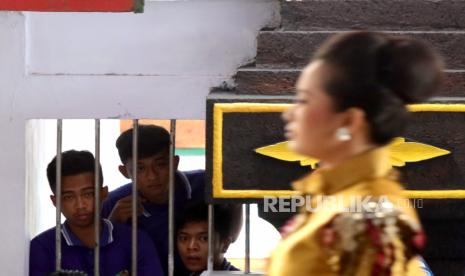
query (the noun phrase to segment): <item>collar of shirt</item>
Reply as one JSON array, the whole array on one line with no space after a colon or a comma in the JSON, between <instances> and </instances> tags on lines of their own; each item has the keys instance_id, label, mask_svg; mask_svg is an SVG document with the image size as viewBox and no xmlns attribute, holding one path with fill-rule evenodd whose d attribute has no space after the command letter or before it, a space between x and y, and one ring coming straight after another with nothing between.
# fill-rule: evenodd
<instances>
[{"instance_id":1,"label":"collar of shirt","mask_svg":"<svg viewBox=\"0 0 465 276\"><path fill-rule=\"evenodd\" d=\"M234 270L233 269L233 267L229 261L226 260L228 259L224 258L221 266L221 270L228 271Z\"/></svg>"},{"instance_id":2,"label":"collar of shirt","mask_svg":"<svg viewBox=\"0 0 465 276\"><path fill-rule=\"evenodd\" d=\"M113 225L110 221L106 219L102 219L102 224L103 228L102 230L102 234L100 238L100 246L102 247L107 245L113 242ZM66 222L62 224L62 228L61 231L64 238L68 246L79 246L84 247L84 245L81 241L69 228Z\"/></svg>"},{"instance_id":3,"label":"collar of shirt","mask_svg":"<svg viewBox=\"0 0 465 276\"><path fill-rule=\"evenodd\" d=\"M181 197L186 197L186 199L191 199L192 195L192 189L190 183L188 179L184 173L180 171L176 171L175 176L175 184L178 189L175 189L175 198L181 200ZM144 208L144 210L142 214L145 218L151 217L151 213L149 212L148 208ZM178 191L182 188L182 192ZM155 207L153 203L151 207Z\"/></svg>"},{"instance_id":4,"label":"collar of shirt","mask_svg":"<svg viewBox=\"0 0 465 276\"><path fill-rule=\"evenodd\" d=\"M304 194L326 194L328 195L336 193L356 183L367 180L390 176L393 171L392 167L389 161L389 152L385 147L381 147L363 153L347 160L335 167L328 169L323 168L315 170L314 172L293 183L294 189L303 193Z\"/></svg>"},{"instance_id":5,"label":"collar of shirt","mask_svg":"<svg viewBox=\"0 0 465 276\"><path fill-rule=\"evenodd\" d=\"M222 263L220 267L215 271L238 271L240 270L233 266L232 265L226 258L224 258ZM203 275L202 272L190 272L192 273L188 276L196 276ZM206 269L205 271L207 271Z\"/></svg>"}]
</instances>

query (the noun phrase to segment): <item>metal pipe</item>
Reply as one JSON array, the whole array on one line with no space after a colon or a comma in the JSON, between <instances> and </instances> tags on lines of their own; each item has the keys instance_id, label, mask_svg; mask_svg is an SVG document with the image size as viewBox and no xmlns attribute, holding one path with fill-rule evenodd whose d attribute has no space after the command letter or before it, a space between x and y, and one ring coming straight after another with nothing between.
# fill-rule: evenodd
<instances>
[{"instance_id":1,"label":"metal pipe","mask_svg":"<svg viewBox=\"0 0 465 276\"><path fill-rule=\"evenodd\" d=\"M175 170L174 163L175 148L176 126L176 120L172 119L170 122L170 138L169 161L169 240L168 263L168 276L174 276L174 233L175 229L174 224L174 211L175 189L175 173L174 168Z\"/></svg>"},{"instance_id":2,"label":"metal pipe","mask_svg":"<svg viewBox=\"0 0 465 276\"><path fill-rule=\"evenodd\" d=\"M56 152L57 150L56 159L56 185L55 189L56 207L56 221L55 244L55 254L56 260L55 258L56 271L61 271L62 254L61 247L61 198L61 194L62 164L62 119L57 119L57 147Z\"/></svg>"},{"instance_id":3,"label":"metal pipe","mask_svg":"<svg viewBox=\"0 0 465 276\"><path fill-rule=\"evenodd\" d=\"M207 268L208 272L212 272L214 269L214 218L214 206L213 204L209 204L208 209L208 261Z\"/></svg>"},{"instance_id":4,"label":"metal pipe","mask_svg":"<svg viewBox=\"0 0 465 276\"><path fill-rule=\"evenodd\" d=\"M137 276L137 205L138 198L137 179L137 174L138 152L138 120L134 118L133 122L132 159L132 174L133 178L132 193L132 271L131 276Z\"/></svg>"},{"instance_id":5,"label":"metal pipe","mask_svg":"<svg viewBox=\"0 0 465 276\"><path fill-rule=\"evenodd\" d=\"M250 204L246 204L245 213L245 274L250 274Z\"/></svg>"},{"instance_id":6,"label":"metal pipe","mask_svg":"<svg viewBox=\"0 0 465 276\"><path fill-rule=\"evenodd\" d=\"M100 192L101 188L100 183L100 137L100 120L95 118L95 152L94 187L95 202L94 205L94 232L95 236L94 259L94 276L100 276Z\"/></svg>"}]
</instances>

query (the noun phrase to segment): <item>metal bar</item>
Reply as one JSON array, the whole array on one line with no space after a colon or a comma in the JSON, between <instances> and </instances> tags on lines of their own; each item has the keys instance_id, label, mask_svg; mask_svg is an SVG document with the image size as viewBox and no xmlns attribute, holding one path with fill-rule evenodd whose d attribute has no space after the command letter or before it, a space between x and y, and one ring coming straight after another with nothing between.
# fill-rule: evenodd
<instances>
[{"instance_id":1,"label":"metal bar","mask_svg":"<svg viewBox=\"0 0 465 276\"><path fill-rule=\"evenodd\" d=\"M214 269L214 218L214 206L213 204L209 204L208 209L208 263L207 268L208 272L212 272Z\"/></svg>"},{"instance_id":2,"label":"metal bar","mask_svg":"<svg viewBox=\"0 0 465 276\"><path fill-rule=\"evenodd\" d=\"M137 202L138 198L137 179L137 172L138 150L138 120L134 118L133 122L132 159L132 174L133 178L132 195L132 271L131 276L137 276Z\"/></svg>"},{"instance_id":3,"label":"metal bar","mask_svg":"<svg viewBox=\"0 0 465 276\"><path fill-rule=\"evenodd\" d=\"M250 274L250 204L246 204L245 213L245 274Z\"/></svg>"},{"instance_id":4,"label":"metal bar","mask_svg":"<svg viewBox=\"0 0 465 276\"><path fill-rule=\"evenodd\" d=\"M175 188L175 179L174 162L175 148L176 126L176 120L172 119L170 122L170 134L169 165L169 225L169 238L168 273L169 276L174 276L174 230L175 232L174 225L174 210Z\"/></svg>"},{"instance_id":5,"label":"metal bar","mask_svg":"<svg viewBox=\"0 0 465 276\"><path fill-rule=\"evenodd\" d=\"M57 119L57 139L56 170L56 185L55 189L56 207L56 221L55 244L55 258L56 256L55 263L56 264L55 271L61 271L62 254L61 247L61 198L61 193L62 165L62 119Z\"/></svg>"},{"instance_id":6,"label":"metal bar","mask_svg":"<svg viewBox=\"0 0 465 276\"><path fill-rule=\"evenodd\" d=\"M94 232L95 236L94 259L94 276L100 276L100 189L101 191L100 182L100 149L100 120L95 118L95 162L94 177L95 175L94 184L94 192L95 198L94 196L95 201L94 206Z\"/></svg>"}]
</instances>

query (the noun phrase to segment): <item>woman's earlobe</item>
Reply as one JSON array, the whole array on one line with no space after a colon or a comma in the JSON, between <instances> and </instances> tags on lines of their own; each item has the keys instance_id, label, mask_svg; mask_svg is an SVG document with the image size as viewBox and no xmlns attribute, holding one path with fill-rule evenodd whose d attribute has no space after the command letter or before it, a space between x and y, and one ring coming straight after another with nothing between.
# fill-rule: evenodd
<instances>
[{"instance_id":1,"label":"woman's earlobe","mask_svg":"<svg viewBox=\"0 0 465 276\"><path fill-rule=\"evenodd\" d=\"M349 129L346 127L341 127L336 130L336 138L337 140L342 142L351 140L352 138L352 136Z\"/></svg>"}]
</instances>

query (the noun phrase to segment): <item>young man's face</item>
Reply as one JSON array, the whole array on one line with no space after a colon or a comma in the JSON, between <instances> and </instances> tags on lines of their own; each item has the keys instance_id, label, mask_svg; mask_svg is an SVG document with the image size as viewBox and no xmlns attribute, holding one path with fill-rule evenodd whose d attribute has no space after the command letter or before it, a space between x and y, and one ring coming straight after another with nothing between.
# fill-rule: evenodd
<instances>
[{"instance_id":1,"label":"young man's face","mask_svg":"<svg viewBox=\"0 0 465 276\"><path fill-rule=\"evenodd\" d=\"M205 220L201 222L190 222L185 224L177 233L177 245L180 257L187 269L192 272L201 272L207 269L208 259L208 224ZM215 252L214 261L215 269L222 263L225 250L229 244L229 242L219 240L219 238L215 238L214 251Z\"/></svg>"},{"instance_id":2,"label":"young man's face","mask_svg":"<svg viewBox=\"0 0 465 276\"><path fill-rule=\"evenodd\" d=\"M137 165L137 175L138 189L142 196L152 202L164 202L168 199L169 177L169 151L164 151L149 157L139 159ZM125 176L132 179L132 159L129 159L124 166L120 166L120 172ZM174 161L175 169L176 171L179 159L176 155Z\"/></svg>"},{"instance_id":3,"label":"young man's face","mask_svg":"<svg viewBox=\"0 0 465 276\"><path fill-rule=\"evenodd\" d=\"M61 209L62 213L66 218L68 223L71 227L78 227L80 228L93 227L94 219L94 174L91 172L86 172L80 174L62 177L62 205ZM101 191L101 201L106 198L108 191L106 186ZM56 207L56 196L52 194L51 199Z\"/></svg>"}]
</instances>

